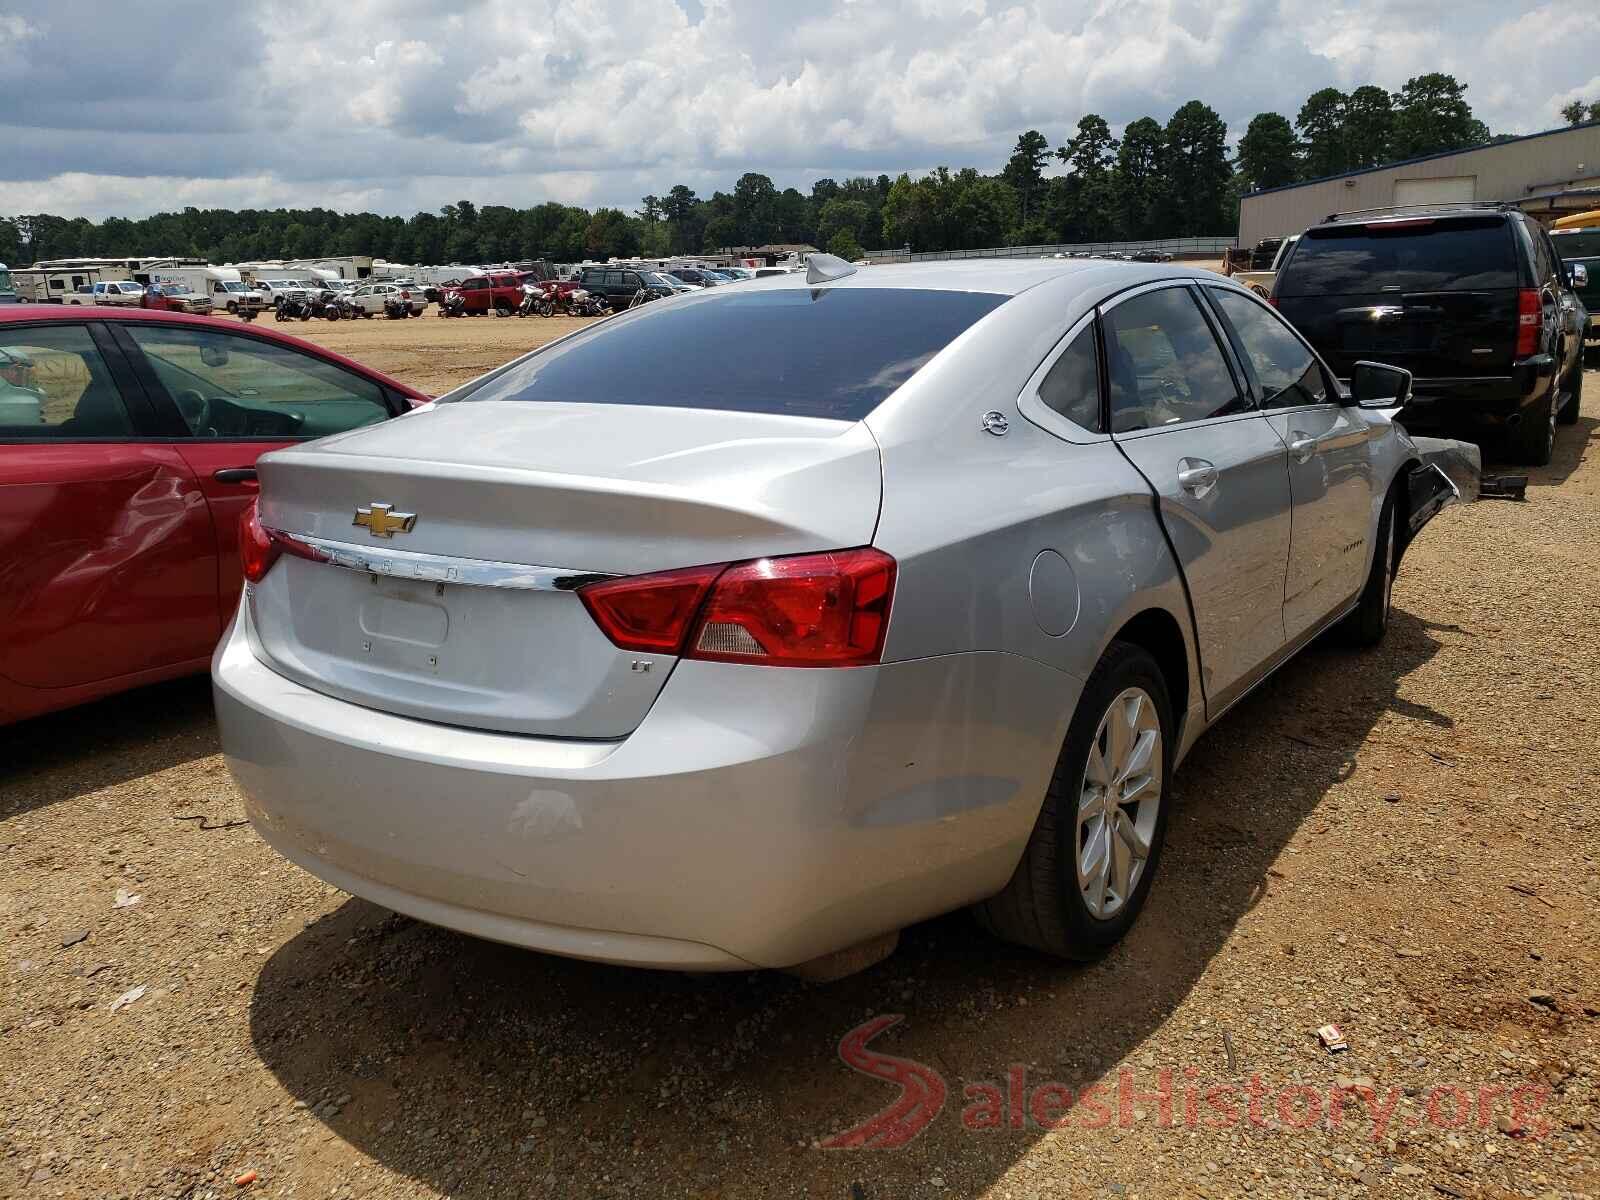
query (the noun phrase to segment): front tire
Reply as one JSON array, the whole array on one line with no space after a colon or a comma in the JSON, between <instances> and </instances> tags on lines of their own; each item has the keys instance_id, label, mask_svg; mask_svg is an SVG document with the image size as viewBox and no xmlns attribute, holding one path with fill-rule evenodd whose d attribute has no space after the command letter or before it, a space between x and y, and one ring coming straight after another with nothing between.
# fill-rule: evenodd
<instances>
[{"instance_id":1,"label":"front tire","mask_svg":"<svg viewBox=\"0 0 1600 1200\"><path fill-rule=\"evenodd\" d=\"M1114 640L1086 682L1029 842L1009 884L999 894L975 907L979 923L999 938L1067 959L1090 961L1105 955L1125 934L1141 912L1159 861L1168 817L1164 783L1171 773L1176 728L1168 687L1159 665L1144 647Z\"/></svg>"},{"instance_id":2,"label":"front tire","mask_svg":"<svg viewBox=\"0 0 1600 1200\"><path fill-rule=\"evenodd\" d=\"M1374 555L1368 578L1356 608L1335 627L1338 640L1346 645L1359 648L1370 647L1380 643L1387 630L1392 599L1392 589L1399 558L1397 507L1397 490L1391 490L1380 512L1377 534L1378 550Z\"/></svg>"}]
</instances>

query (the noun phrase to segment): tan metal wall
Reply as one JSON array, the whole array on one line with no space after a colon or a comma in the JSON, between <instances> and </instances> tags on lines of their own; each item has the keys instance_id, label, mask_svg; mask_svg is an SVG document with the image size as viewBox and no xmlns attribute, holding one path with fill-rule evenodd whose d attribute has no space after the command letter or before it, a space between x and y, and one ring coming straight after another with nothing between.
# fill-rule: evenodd
<instances>
[{"instance_id":1,"label":"tan metal wall","mask_svg":"<svg viewBox=\"0 0 1600 1200\"><path fill-rule=\"evenodd\" d=\"M1265 237L1297 233L1337 211L1395 204L1395 181L1470 176L1476 177L1475 200L1522 201L1530 196L1586 184L1600 183L1600 126L1591 125L1405 164L1246 197L1241 200L1239 244L1248 247Z\"/></svg>"}]
</instances>

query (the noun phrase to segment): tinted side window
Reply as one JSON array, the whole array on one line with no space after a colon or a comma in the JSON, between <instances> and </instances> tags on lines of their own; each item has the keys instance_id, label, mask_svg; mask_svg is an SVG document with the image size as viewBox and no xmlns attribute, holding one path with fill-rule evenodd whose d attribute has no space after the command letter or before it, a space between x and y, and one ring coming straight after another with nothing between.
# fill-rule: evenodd
<instances>
[{"instance_id":1,"label":"tinted side window","mask_svg":"<svg viewBox=\"0 0 1600 1200\"><path fill-rule=\"evenodd\" d=\"M0 328L0 437L63 440L131 436L134 431L117 387L87 329L80 325Z\"/></svg>"},{"instance_id":2,"label":"tinted side window","mask_svg":"<svg viewBox=\"0 0 1600 1200\"><path fill-rule=\"evenodd\" d=\"M644 285L640 276L635 272L624 272L622 277L625 286L636 289Z\"/></svg>"},{"instance_id":3,"label":"tinted side window","mask_svg":"<svg viewBox=\"0 0 1600 1200\"><path fill-rule=\"evenodd\" d=\"M1174 287L1146 293L1121 303L1104 315L1112 432L1127 432L1230 414L1250 407L1239 391L1227 362L1193 296L1186 288Z\"/></svg>"},{"instance_id":4,"label":"tinted side window","mask_svg":"<svg viewBox=\"0 0 1600 1200\"><path fill-rule=\"evenodd\" d=\"M1101 411L1098 366L1098 350L1092 321L1073 341L1052 366L1038 387L1039 398L1045 405L1082 428L1096 432L1104 432Z\"/></svg>"},{"instance_id":5,"label":"tinted side window","mask_svg":"<svg viewBox=\"0 0 1600 1200\"><path fill-rule=\"evenodd\" d=\"M1263 407L1286 408L1323 402L1328 399L1323 374L1313 355L1273 311L1241 294L1221 289L1211 289L1214 296L1241 343L1261 390Z\"/></svg>"},{"instance_id":6,"label":"tinted side window","mask_svg":"<svg viewBox=\"0 0 1600 1200\"><path fill-rule=\"evenodd\" d=\"M127 328L195 437L213 439L253 437L319 437L380 421L391 415L378 385L313 356L273 343L215 331L129 324Z\"/></svg>"}]
</instances>

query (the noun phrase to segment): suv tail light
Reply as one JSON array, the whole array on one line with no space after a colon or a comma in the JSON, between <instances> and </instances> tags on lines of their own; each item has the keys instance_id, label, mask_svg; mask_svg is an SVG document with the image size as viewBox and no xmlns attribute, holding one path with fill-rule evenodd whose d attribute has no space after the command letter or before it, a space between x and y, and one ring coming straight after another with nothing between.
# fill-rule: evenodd
<instances>
[{"instance_id":1,"label":"suv tail light","mask_svg":"<svg viewBox=\"0 0 1600 1200\"><path fill-rule=\"evenodd\" d=\"M1536 289L1521 289L1518 294L1518 320L1515 353L1519 359L1536 353L1540 322L1540 295Z\"/></svg>"},{"instance_id":2,"label":"suv tail light","mask_svg":"<svg viewBox=\"0 0 1600 1200\"><path fill-rule=\"evenodd\" d=\"M241 515L238 538L241 570L246 581L253 583L262 580L283 553L312 561L328 561L327 555L322 551L290 535L264 527L259 520L258 502L254 498Z\"/></svg>"},{"instance_id":3,"label":"suv tail light","mask_svg":"<svg viewBox=\"0 0 1600 1200\"><path fill-rule=\"evenodd\" d=\"M579 588L579 596L604 633L619 647L703 660L800 667L856 666L879 662L883 648L896 573L895 559L871 547L676 570L595 583Z\"/></svg>"}]
</instances>

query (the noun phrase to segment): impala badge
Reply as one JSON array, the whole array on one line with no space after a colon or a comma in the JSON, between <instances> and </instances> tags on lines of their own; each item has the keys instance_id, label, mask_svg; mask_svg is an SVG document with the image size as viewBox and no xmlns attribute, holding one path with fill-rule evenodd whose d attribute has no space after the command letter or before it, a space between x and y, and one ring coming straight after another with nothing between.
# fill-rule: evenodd
<instances>
[{"instance_id":1,"label":"impala badge","mask_svg":"<svg viewBox=\"0 0 1600 1200\"><path fill-rule=\"evenodd\" d=\"M411 532L416 522L416 513L395 512L392 504L374 502L369 506L356 507L353 525L367 528L373 537L392 538L396 532L405 533Z\"/></svg>"}]
</instances>

